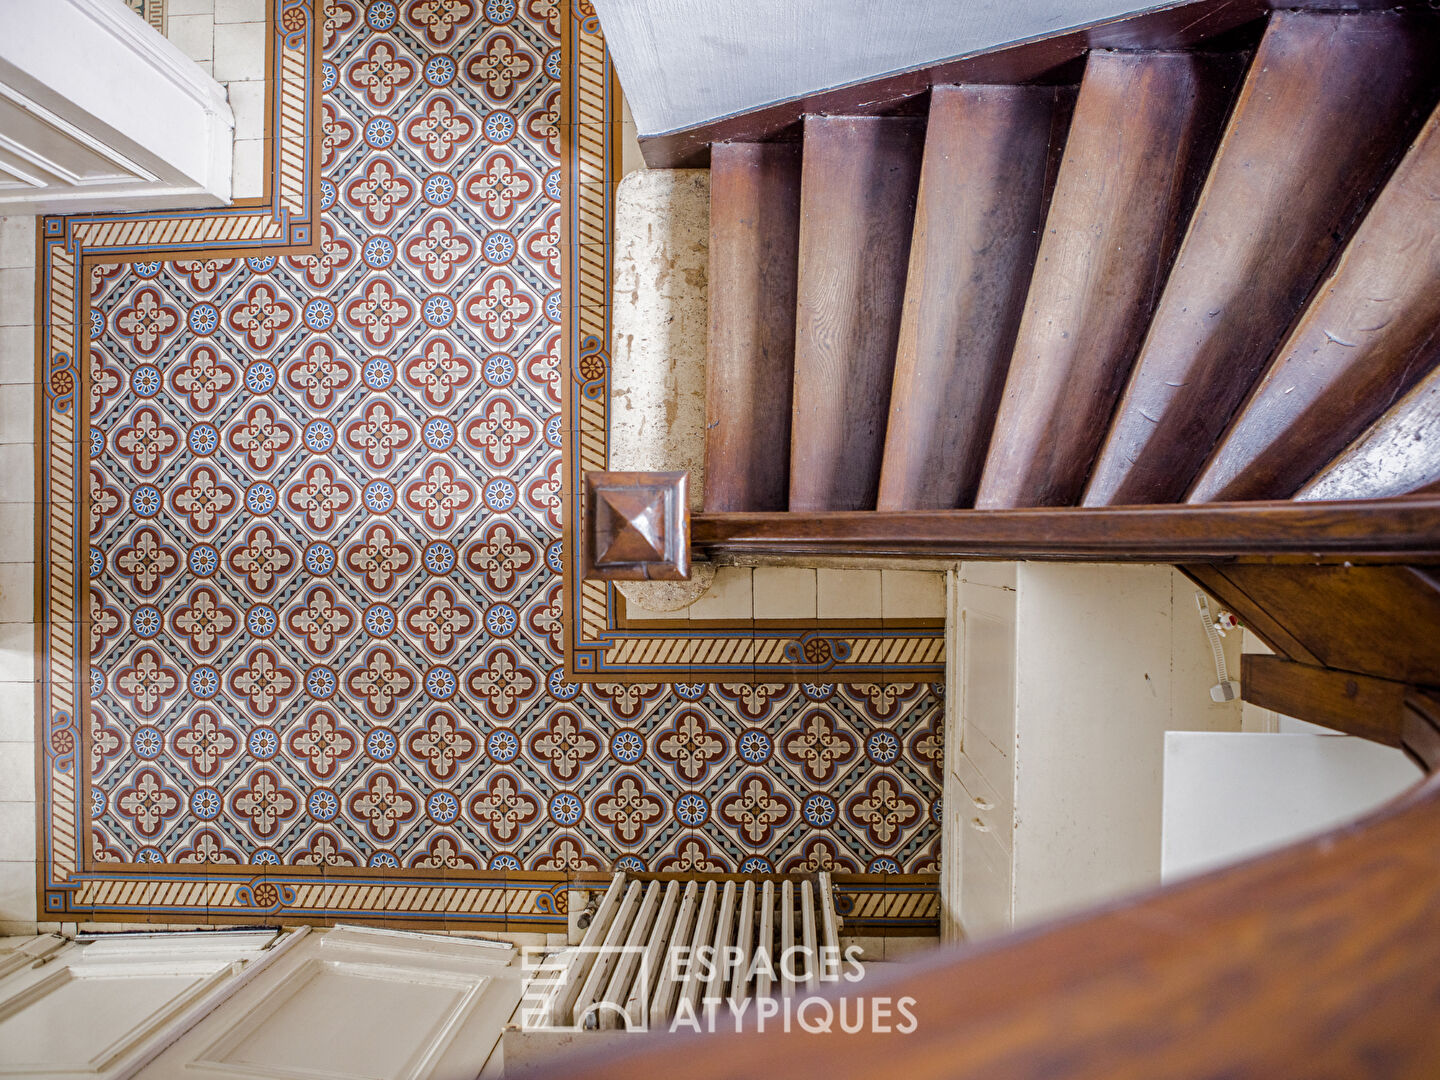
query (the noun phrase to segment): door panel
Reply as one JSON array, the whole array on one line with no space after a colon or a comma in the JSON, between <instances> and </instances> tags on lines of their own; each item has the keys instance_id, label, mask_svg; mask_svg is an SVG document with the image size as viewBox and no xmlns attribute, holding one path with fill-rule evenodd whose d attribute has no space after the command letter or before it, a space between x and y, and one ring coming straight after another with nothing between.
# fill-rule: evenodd
<instances>
[{"instance_id":1,"label":"door panel","mask_svg":"<svg viewBox=\"0 0 1440 1080\"><path fill-rule=\"evenodd\" d=\"M53 1078L126 1076L189 1023L191 1010L219 999L247 966L256 962L277 936L273 931L236 934L208 933L124 936L65 945L35 966L16 972L0 984L0 1074Z\"/></svg>"},{"instance_id":2,"label":"door panel","mask_svg":"<svg viewBox=\"0 0 1440 1080\"><path fill-rule=\"evenodd\" d=\"M422 1080L434 1076L474 1076L480 1072L521 996L521 976L511 947L456 938L344 927L314 934L194 1028L139 1075L149 1078L291 1077L318 1080L363 1077L385 1080Z\"/></svg>"}]
</instances>

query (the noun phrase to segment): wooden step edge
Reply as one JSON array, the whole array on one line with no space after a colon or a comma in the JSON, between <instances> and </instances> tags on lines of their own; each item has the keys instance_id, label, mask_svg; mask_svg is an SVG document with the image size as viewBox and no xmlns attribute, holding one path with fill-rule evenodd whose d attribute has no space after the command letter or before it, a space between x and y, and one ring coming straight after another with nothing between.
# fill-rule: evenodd
<instances>
[{"instance_id":1,"label":"wooden step edge","mask_svg":"<svg viewBox=\"0 0 1440 1080\"><path fill-rule=\"evenodd\" d=\"M936 509L970 505L973 500L1023 307L1073 96L1052 86L943 86L932 90L876 509Z\"/></svg>"},{"instance_id":2,"label":"wooden step edge","mask_svg":"<svg viewBox=\"0 0 1440 1080\"><path fill-rule=\"evenodd\" d=\"M807 117L802 155L802 183L788 507L793 510L868 509L875 506L925 131L924 117Z\"/></svg>"},{"instance_id":3,"label":"wooden step edge","mask_svg":"<svg viewBox=\"0 0 1440 1080\"><path fill-rule=\"evenodd\" d=\"M706 375L705 508L711 512L786 509L788 499L800 207L801 148L798 143L722 144L713 148L711 162L711 217L708 280L709 301Z\"/></svg>"},{"instance_id":4,"label":"wooden step edge","mask_svg":"<svg viewBox=\"0 0 1440 1080\"><path fill-rule=\"evenodd\" d=\"M975 504L987 508L1072 505L1080 499L1109 422L1139 352L1150 319L1219 140L1229 102L1243 73L1245 55L1144 52L1090 54L1006 381Z\"/></svg>"},{"instance_id":5,"label":"wooden step edge","mask_svg":"<svg viewBox=\"0 0 1440 1080\"><path fill-rule=\"evenodd\" d=\"M1302 487L1294 498L1302 500L1322 500L1387 497L1440 490L1440 366L1436 367L1366 432Z\"/></svg>"},{"instance_id":6,"label":"wooden step edge","mask_svg":"<svg viewBox=\"0 0 1440 1080\"><path fill-rule=\"evenodd\" d=\"M1181 500L1359 219L1429 113L1439 70L1433 62L1434 22L1390 12L1276 11L1255 55L1155 315L1082 499L1088 506L1175 502Z\"/></svg>"},{"instance_id":7,"label":"wooden step edge","mask_svg":"<svg viewBox=\"0 0 1440 1080\"><path fill-rule=\"evenodd\" d=\"M1354 234L1203 467L1186 499L1195 502L1288 497L1351 443L1440 362L1440 289L1436 288L1435 267L1440 264L1440 215L1435 208L1436 191L1440 191L1440 111L1437 107L1371 205Z\"/></svg>"}]
</instances>

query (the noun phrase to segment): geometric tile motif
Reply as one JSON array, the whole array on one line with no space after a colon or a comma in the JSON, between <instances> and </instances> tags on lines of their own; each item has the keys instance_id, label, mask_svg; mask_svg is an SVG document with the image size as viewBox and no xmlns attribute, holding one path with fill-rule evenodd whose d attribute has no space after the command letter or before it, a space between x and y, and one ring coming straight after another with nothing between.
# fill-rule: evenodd
<instances>
[{"instance_id":1,"label":"geometric tile motif","mask_svg":"<svg viewBox=\"0 0 1440 1080\"><path fill-rule=\"evenodd\" d=\"M89 655L89 728L84 738L91 867L139 871L304 869L410 883L512 871L817 869L924 874L938 870L942 689L936 684L570 683L564 671L560 471L562 286L557 238L564 197L557 101L566 76L555 6L547 0L336 2L329 5L314 142L320 177L314 254L162 259L95 266L88 276L84 546L89 585L80 633ZM314 899L315 910L400 911L399 894L357 883L358 894ZM147 902L115 878L88 894L97 911L120 911ZM261 908L254 885L225 893ZM57 769L50 793L63 802L67 773ZM302 904L276 885L274 905Z\"/></svg>"}]
</instances>

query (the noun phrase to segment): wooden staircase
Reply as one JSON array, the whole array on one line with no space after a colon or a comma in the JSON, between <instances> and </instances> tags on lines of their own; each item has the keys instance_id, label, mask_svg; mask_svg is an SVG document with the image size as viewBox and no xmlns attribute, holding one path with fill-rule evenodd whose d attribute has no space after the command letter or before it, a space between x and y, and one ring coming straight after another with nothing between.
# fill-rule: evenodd
<instances>
[{"instance_id":1,"label":"wooden staircase","mask_svg":"<svg viewBox=\"0 0 1440 1080\"><path fill-rule=\"evenodd\" d=\"M708 1077L764 1068L791 1076L1440 1076L1440 711L1440 15L1419 4L1391 11L1349 2L1270 11L1265 0L1194 0L1105 33L1076 34L824 93L657 142L687 154L711 142L712 215L705 508L687 528L696 556L804 562L818 558L1056 559L1174 563L1233 611L1278 655L1247 658L1241 694L1267 707L1404 749L1431 777L1408 797L1361 826L980 954L938 957L895 991L933 995L928 1037L814 1043L757 1033L701 1056L662 1042L593 1075L636 1075L681 1066ZM1098 38L1138 47L1084 52Z\"/></svg>"},{"instance_id":2,"label":"wooden staircase","mask_svg":"<svg viewBox=\"0 0 1440 1080\"><path fill-rule=\"evenodd\" d=\"M706 511L910 510L1121 505L1289 498L1345 451L1439 360L1440 116L1430 115L1440 91L1434 21L1401 13L1274 12L1253 51L1092 52L1078 87L936 85L924 116L805 116L802 144L724 144L713 148L710 389ZM739 399L733 388L781 385L787 360L793 364L788 448L779 443L781 392ZM725 452L738 439L766 449L763 461ZM770 222L746 229L762 205Z\"/></svg>"},{"instance_id":3,"label":"wooden staircase","mask_svg":"<svg viewBox=\"0 0 1440 1080\"><path fill-rule=\"evenodd\" d=\"M1399 664L1415 641L1440 641L1435 576L1415 568L1440 563L1440 542L1415 495L1440 488L1440 14L1409 10L1277 10L1248 28L1174 47L1087 53L1073 82L1015 85L940 83L878 115L803 114L796 141L714 144L705 513L695 517L694 539L701 555L1151 558L1175 562L1246 619L1282 658L1418 685L1440 687L1440 647ZM1366 524L1326 500L1388 500Z\"/></svg>"},{"instance_id":4,"label":"wooden staircase","mask_svg":"<svg viewBox=\"0 0 1440 1080\"><path fill-rule=\"evenodd\" d=\"M1336 671L1440 689L1440 14L1428 8L1271 11L1248 24L1220 23L1213 37L1184 35L1232 7L1194 0L1192 22L1161 21L1155 48L1092 51L1038 81L996 82L1005 65L977 58L978 82L946 81L888 103L850 87L836 101L868 100L865 115L800 112L768 142L713 140L705 510L666 533L705 558L1050 558L1173 562L1240 615L1277 654L1318 674ZM611 568L607 576L684 576L673 561ZM1036 73L1031 55L1056 45L1017 46L1008 70ZM656 487L636 505L684 503ZM1319 707L1299 695L1291 714ZM1124 32L1148 40L1137 19Z\"/></svg>"}]
</instances>

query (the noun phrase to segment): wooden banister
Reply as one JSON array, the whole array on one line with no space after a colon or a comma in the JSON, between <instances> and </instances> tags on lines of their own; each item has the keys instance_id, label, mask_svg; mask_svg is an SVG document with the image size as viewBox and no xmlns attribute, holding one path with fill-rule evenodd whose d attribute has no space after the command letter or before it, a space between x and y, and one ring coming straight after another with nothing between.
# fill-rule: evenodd
<instances>
[{"instance_id":1,"label":"wooden banister","mask_svg":"<svg viewBox=\"0 0 1440 1080\"><path fill-rule=\"evenodd\" d=\"M1440 557L1440 497L1425 495L1380 500L1301 503L1286 501L1125 507L1096 510L1081 508L818 513L696 514L692 521L691 547L696 556L852 557L897 556L954 559L1064 559L1182 563L1307 561L1320 562L1418 562Z\"/></svg>"},{"instance_id":2,"label":"wooden banister","mask_svg":"<svg viewBox=\"0 0 1440 1080\"><path fill-rule=\"evenodd\" d=\"M1422 494L1381 499L1322 502L1281 501L1148 506L1093 509L1075 507L993 510L700 513L689 518L688 551L697 558L804 558L1053 559L1088 561L1168 563L1440 563L1440 494ZM629 552L623 565L604 558L620 529L614 519L594 512L596 491L654 494L657 474L586 473L589 520L581 535L584 576L602 580L685 576L677 561L686 547L677 536L687 524L673 493L665 551L656 553L647 571L644 551ZM682 474L664 474L664 484L677 485Z\"/></svg>"},{"instance_id":3,"label":"wooden banister","mask_svg":"<svg viewBox=\"0 0 1440 1080\"><path fill-rule=\"evenodd\" d=\"M833 1080L843 1077L1110 1080L1314 1077L1434 1077L1440 1056L1440 843L1440 777L1433 776L1365 820L1283 850L1060 923L981 946L942 951L846 988L848 998L913 997L914 1033L813 1034L756 1028L752 1009L743 1034L639 1036L608 1053L569 1059L548 1075L600 1079L681 1075L698 1080L768 1076Z\"/></svg>"}]
</instances>

